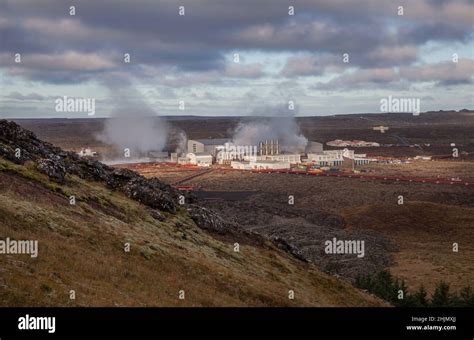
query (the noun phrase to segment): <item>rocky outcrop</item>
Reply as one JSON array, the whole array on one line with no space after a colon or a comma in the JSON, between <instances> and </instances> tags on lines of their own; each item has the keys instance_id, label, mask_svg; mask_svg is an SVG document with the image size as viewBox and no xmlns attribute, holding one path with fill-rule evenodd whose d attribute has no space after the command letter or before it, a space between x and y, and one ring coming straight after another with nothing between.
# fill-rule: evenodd
<instances>
[{"instance_id":1,"label":"rocky outcrop","mask_svg":"<svg viewBox=\"0 0 474 340\"><path fill-rule=\"evenodd\" d=\"M41 172L45 174L49 177L56 182L63 184L66 182L66 170L62 164L54 162L53 160L49 159L41 159L37 161L37 169Z\"/></svg>"},{"instance_id":2,"label":"rocky outcrop","mask_svg":"<svg viewBox=\"0 0 474 340\"><path fill-rule=\"evenodd\" d=\"M289 253L300 260L305 262L309 262L307 258L304 255L302 250L297 248L296 246L290 244L284 239L280 237L276 236L271 239L272 242L280 249L284 251Z\"/></svg>"},{"instance_id":3,"label":"rocky outcrop","mask_svg":"<svg viewBox=\"0 0 474 340\"><path fill-rule=\"evenodd\" d=\"M180 194L177 190L155 178L150 180L130 170L121 169L117 170L95 160L80 157L74 153L65 151L39 139L31 132L22 128L18 124L4 120L0 120L0 157L22 165L28 161L35 163L38 170L48 176L51 180L61 184L67 184L66 174L72 174L84 179L103 182L109 187L114 190L123 192L129 197L151 208L172 213L176 213L176 203Z\"/></svg>"},{"instance_id":4,"label":"rocky outcrop","mask_svg":"<svg viewBox=\"0 0 474 340\"><path fill-rule=\"evenodd\" d=\"M223 218L214 212L212 210L194 205L192 205L187 209L192 219L196 224L196 225L202 229L217 233L218 234L225 234L229 232L234 231L237 227L236 225L225 221Z\"/></svg>"},{"instance_id":5,"label":"rocky outcrop","mask_svg":"<svg viewBox=\"0 0 474 340\"><path fill-rule=\"evenodd\" d=\"M177 192L169 186L156 179L147 179L128 169L115 169L107 178L107 185L113 189L122 191L129 197L152 208L174 213L176 212L176 202L178 198Z\"/></svg>"}]
</instances>

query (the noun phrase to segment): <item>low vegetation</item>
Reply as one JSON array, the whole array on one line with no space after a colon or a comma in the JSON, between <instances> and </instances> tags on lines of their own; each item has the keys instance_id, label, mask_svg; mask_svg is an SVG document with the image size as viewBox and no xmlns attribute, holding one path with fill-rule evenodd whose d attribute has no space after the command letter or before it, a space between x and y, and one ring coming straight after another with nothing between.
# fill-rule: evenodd
<instances>
[{"instance_id":1,"label":"low vegetation","mask_svg":"<svg viewBox=\"0 0 474 340\"><path fill-rule=\"evenodd\" d=\"M410 293L405 281L394 277L387 271L382 271L376 274L357 278L356 282L356 286L369 292L385 300L398 307L474 307L474 293L471 286L466 286L461 289L459 293L454 293L450 291L450 285L442 280L438 282L433 293L430 298L424 286L420 286L416 291Z\"/></svg>"}]
</instances>

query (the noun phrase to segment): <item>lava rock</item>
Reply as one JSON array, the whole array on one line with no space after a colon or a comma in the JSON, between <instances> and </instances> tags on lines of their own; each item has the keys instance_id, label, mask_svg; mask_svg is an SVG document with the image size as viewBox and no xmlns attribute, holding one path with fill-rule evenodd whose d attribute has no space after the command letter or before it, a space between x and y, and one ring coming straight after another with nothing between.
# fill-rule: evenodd
<instances>
[{"instance_id":1,"label":"lava rock","mask_svg":"<svg viewBox=\"0 0 474 340\"><path fill-rule=\"evenodd\" d=\"M49 159L42 159L37 162L37 169L41 172L49 176L49 178L58 183L63 184L66 182L65 178L66 174L66 170L62 164L58 162L55 162Z\"/></svg>"},{"instance_id":2,"label":"lava rock","mask_svg":"<svg viewBox=\"0 0 474 340\"><path fill-rule=\"evenodd\" d=\"M159 211L152 209L150 209L149 212L152 217L157 220L162 222L163 221L167 220L166 219Z\"/></svg>"},{"instance_id":3,"label":"lava rock","mask_svg":"<svg viewBox=\"0 0 474 340\"><path fill-rule=\"evenodd\" d=\"M277 236L271 239L272 242L280 249L292 255L302 261L307 262L308 262L308 259L304 256L302 251L295 246L290 244L284 239Z\"/></svg>"},{"instance_id":4,"label":"lava rock","mask_svg":"<svg viewBox=\"0 0 474 340\"><path fill-rule=\"evenodd\" d=\"M176 210L175 197L177 194L172 188L163 184L157 180L149 180L128 169L116 169L107 178L107 185L112 189L121 191L131 198L154 209L158 209L176 214ZM163 188L167 189L168 191L163 190Z\"/></svg>"},{"instance_id":5,"label":"lava rock","mask_svg":"<svg viewBox=\"0 0 474 340\"><path fill-rule=\"evenodd\" d=\"M223 218L216 213L209 209L193 205L187 209L192 219L196 224L199 228L210 231L215 232L219 234L224 234L231 230L235 228L235 226L231 224L226 222Z\"/></svg>"},{"instance_id":6,"label":"lava rock","mask_svg":"<svg viewBox=\"0 0 474 340\"><path fill-rule=\"evenodd\" d=\"M35 162L39 171L49 176L51 180L62 184L66 184L66 173L72 174L84 179L105 182L108 187L114 190L123 192L129 197L151 208L169 212L176 213L176 206L177 198L180 194L177 190L155 178L147 179L133 171L125 169L114 169L95 160L80 157L75 153L65 151L46 142L41 141L31 132L22 128L16 123L0 119L0 156L16 163L23 164L27 161ZM15 155L16 149L20 149L20 158Z\"/></svg>"}]
</instances>

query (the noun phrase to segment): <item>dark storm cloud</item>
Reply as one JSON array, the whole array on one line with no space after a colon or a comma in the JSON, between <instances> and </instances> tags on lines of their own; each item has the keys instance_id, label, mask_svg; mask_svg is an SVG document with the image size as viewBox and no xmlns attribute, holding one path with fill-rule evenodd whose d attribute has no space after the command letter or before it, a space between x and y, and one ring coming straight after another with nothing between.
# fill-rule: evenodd
<instances>
[{"instance_id":1,"label":"dark storm cloud","mask_svg":"<svg viewBox=\"0 0 474 340\"><path fill-rule=\"evenodd\" d=\"M0 67L6 68L9 74L52 83L80 82L101 77L108 72L128 72L147 77L139 72L145 69L158 77L163 72L204 72L192 79L205 78L210 74L214 77L239 77L239 72L230 72L226 60L233 51L258 50L263 51L301 53L315 57L326 56L323 61L313 62L309 59L303 60L306 64L298 68L296 60L289 60L282 73L287 77L320 74L327 68L339 64L342 53L351 53L351 66L377 69L392 66L408 66L418 60L418 47L429 41L464 41L472 36L472 14L474 6L472 1L402 1L398 2L378 0L344 1L340 0L259 0L224 1L220 0L185 0L178 2L171 0L151 1L84 0L71 3L60 0L4 0L0 8L0 34L1 42ZM29 61L42 59L43 63L14 65L12 55L19 52L29 56ZM141 65L147 68L131 67L122 63L123 53L131 53L132 65ZM240 73L244 77L261 76L263 72L257 69ZM397 16L397 8L401 4L406 9L403 17ZM69 5L76 5L76 16L69 16ZM185 6L186 16L178 16L179 5ZM288 16L288 5L295 6L295 16ZM48 62L60 66L56 69L48 67Z\"/></svg>"}]
</instances>

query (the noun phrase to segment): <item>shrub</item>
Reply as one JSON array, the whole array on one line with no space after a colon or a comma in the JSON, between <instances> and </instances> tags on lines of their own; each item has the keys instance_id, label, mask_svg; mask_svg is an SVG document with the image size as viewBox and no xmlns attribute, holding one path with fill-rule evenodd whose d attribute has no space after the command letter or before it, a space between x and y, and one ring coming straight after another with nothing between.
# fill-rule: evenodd
<instances>
[{"instance_id":1,"label":"shrub","mask_svg":"<svg viewBox=\"0 0 474 340\"><path fill-rule=\"evenodd\" d=\"M408 293L408 288L404 281L393 277L389 272L385 270L372 275L356 277L355 285L359 288L364 289L373 294L385 300L398 307L446 307L450 306L455 307L474 307L474 293L471 287L467 286L460 290L459 295L450 292L450 287L448 283L441 281L437 284L431 299L428 299L428 295L424 287L420 286L418 290L413 293ZM399 292L403 291L403 299L399 299Z\"/></svg>"}]
</instances>

